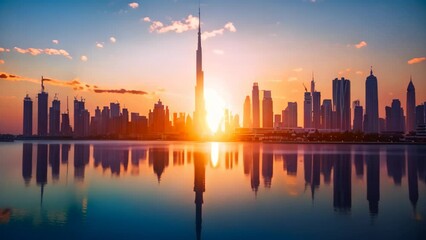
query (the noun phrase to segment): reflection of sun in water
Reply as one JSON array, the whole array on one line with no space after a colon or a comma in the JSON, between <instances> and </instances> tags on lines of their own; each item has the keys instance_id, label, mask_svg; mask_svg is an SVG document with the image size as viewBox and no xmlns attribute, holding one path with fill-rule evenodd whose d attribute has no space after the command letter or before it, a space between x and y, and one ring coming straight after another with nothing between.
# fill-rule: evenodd
<instances>
[{"instance_id":1,"label":"reflection of sun in water","mask_svg":"<svg viewBox=\"0 0 426 240\"><path fill-rule=\"evenodd\" d=\"M211 145L211 163L213 167L217 167L219 160L219 143L215 142L212 142Z\"/></svg>"},{"instance_id":2,"label":"reflection of sun in water","mask_svg":"<svg viewBox=\"0 0 426 240\"><path fill-rule=\"evenodd\" d=\"M222 98L217 92L212 89L206 88L205 91L205 105L207 114L206 118L207 124L209 128L212 133L216 133L220 128L221 121L224 113L225 107L225 102Z\"/></svg>"}]
</instances>

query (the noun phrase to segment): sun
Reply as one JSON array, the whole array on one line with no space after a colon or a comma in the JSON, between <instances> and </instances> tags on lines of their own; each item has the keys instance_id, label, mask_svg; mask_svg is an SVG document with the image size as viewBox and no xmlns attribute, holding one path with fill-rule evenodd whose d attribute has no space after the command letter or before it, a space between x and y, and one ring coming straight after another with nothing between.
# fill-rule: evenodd
<instances>
[{"instance_id":1,"label":"sun","mask_svg":"<svg viewBox=\"0 0 426 240\"><path fill-rule=\"evenodd\" d=\"M225 109L225 102L222 98L215 90L206 87L205 92L205 105L207 114L206 118L208 127L212 133L216 133L220 129Z\"/></svg>"}]
</instances>

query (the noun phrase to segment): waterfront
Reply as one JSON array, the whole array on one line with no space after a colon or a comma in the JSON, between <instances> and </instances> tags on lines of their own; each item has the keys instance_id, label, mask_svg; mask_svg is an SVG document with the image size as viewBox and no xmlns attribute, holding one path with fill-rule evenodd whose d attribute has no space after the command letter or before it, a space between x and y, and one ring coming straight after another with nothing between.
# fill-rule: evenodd
<instances>
[{"instance_id":1,"label":"waterfront","mask_svg":"<svg viewBox=\"0 0 426 240\"><path fill-rule=\"evenodd\" d=\"M336 239L378 238L383 239L421 239L426 237L425 219L426 211L426 145L359 145L234 143L104 141L19 141L0 144L0 235L5 239L41 238L86 239L98 238L161 239L311 239L315 238Z\"/></svg>"}]
</instances>

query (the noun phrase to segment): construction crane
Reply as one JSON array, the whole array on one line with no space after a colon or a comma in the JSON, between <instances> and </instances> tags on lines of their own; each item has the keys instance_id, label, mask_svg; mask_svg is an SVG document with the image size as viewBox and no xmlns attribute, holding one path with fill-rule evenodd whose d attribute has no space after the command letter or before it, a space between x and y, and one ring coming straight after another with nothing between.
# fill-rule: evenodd
<instances>
[{"instance_id":1,"label":"construction crane","mask_svg":"<svg viewBox=\"0 0 426 240\"><path fill-rule=\"evenodd\" d=\"M306 93L307 92L308 92L307 88L304 83L302 83L304 87Z\"/></svg>"}]
</instances>

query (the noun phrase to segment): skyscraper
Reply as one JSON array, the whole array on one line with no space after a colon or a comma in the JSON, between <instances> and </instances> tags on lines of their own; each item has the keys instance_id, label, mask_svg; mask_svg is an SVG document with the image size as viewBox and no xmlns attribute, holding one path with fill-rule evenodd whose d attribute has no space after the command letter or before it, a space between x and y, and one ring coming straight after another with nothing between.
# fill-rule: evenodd
<instances>
[{"instance_id":1,"label":"skyscraper","mask_svg":"<svg viewBox=\"0 0 426 240\"><path fill-rule=\"evenodd\" d=\"M332 83L333 101L333 107L336 112L336 119L333 119L333 122L336 122L336 128L342 131L349 131L351 128L350 119L351 121L350 98L351 100L350 94L351 90L350 89L350 80L346 79L342 77L341 79L334 79Z\"/></svg>"},{"instance_id":2,"label":"skyscraper","mask_svg":"<svg viewBox=\"0 0 426 240\"><path fill-rule=\"evenodd\" d=\"M253 113L252 122L252 127L255 128L259 128L260 126L260 116L259 89L258 84L256 81L254 84L253 82L252 95L252 109L253 107L252 115Z\"/></svg>"},{"instance_id":3,"label":"skyscraper","mask_svg":"<svg viewBox=\"0 0 426 240\"><path fill-rule=\"evenodd\" d=\"M321 103L321 93L315 90L315 83L313 75L312 77L311 84L312 104L312 127L318 129L320 128L320 121Z\"/></svg>"},{"instance_id":4,"label":"skyscraper","mask_svg":"<svg viewBox=\"0 0 426 240\"><path fill-rule=\"evenodd\" d=\"M288 104L285 110L283 111L282 118L283 127L286 128L296 128L297 126L297 102L288 102Z\"/></svg>"},{"instance_id":5,"label":"skyscraper","mask_svg":"<svg viewBox=\"0 0 426 240\"><path fill-rule=\"evenodd\" d=\"M250 128L251 126L251 110L250 97L248 96L247 95L244 102L244 106L243 123L243 127L246 128Z\"/></svg>"},{"instance_id":6,"label":"skyscraper","mask_svg":"<svg viewBox=\"0 0 426 240\"><path fill-rule=\"evenodd\" d=\"M75 98L74 103L74 135L79 137L84 136L84 124L83 113L85 109L85 101L86 100L82 99L80 101Z\"/></svg>"},{"instance_id":7,"label":"skyscraper","mask_svg":"<svg viewBox=\"0 0 426 240\"><path fill-rule=\"evenodd\" d=\"M54 100L52 102L52 107L50 107L49 112L49 135L52 136L59 136L60 130L60 102L55 94Z\"/></svg>"},{"instance_id":8,"label":"skyscraper","mask_svg":"<svg viewBox=\"0 0 426 240\"><path fill-rule=\"evenodd\" d=\"M195 98L195 103L194 122L195 132L202 136L206 130L206 114L204 94L204 74L202 66L202 57L201 34L201 23L200 10L199 8L198 41L198 47L196 51L196 75Z\"/></svg>"},{"instance_id":9,"label":"skyscraper","mask_svg":"<svg viewBox=\"0 0 426 240\"><path fill-rule=\"evenodd\" d=\"M405 120L403 110L401 107L401 102L397 99L393 99L391 107L387 107L385 108L386 112L386 130L392 132L404 132L405 122Z\"/></svg>"},{"instance_id":10,"label":"skyscraper","mask_svg":"<svg viewBox=\"0 0 426 240\"><path fill-rule=\"evenodd\" d=\"M312 98L311 93L306 91L304 95L304 128L311 128L312 126Z\"/></svg>"},{"instance_id":11,"label":"skyscraper","mask_svg":"<svg viewBox=\"0 0 426 240\"><path fill-rule=\"evenodd\" d=\"M262 124L263 128L273 128L273 103L270 90L265 90L262 102Z\"/></svg>"},{"instance_id":12,"label":"skyscraper","mask_svg":"<svg viewBox=\"0 0 426 240\"><path fill-rule=\"evenodd\" d=\"M41 81L41 87L42 87L41 91L38 95L38 129L37 131L39 136L47 136L48 118L48 95L49 94L44 91L44 79L42 76Z\"/></svg>"},{"instance_id":13,"label":"skyscraper","mask_svg":"<svg viewBox=\"0 0 426 240\"><path fill-rule=\"evenodd\" d=\"M32 117L33 107L33 103L31 99L28 94L27 94L25 98L24 97L24 102L23 125L23 136L31 136L32 134Z\"/></svg>"},{"instance_id":14,"label":"skyscraper","mask_svg":"<svg viewBox=\"0 0 426 240\"><path fill-rule=\"evenodd\" d=\"M359 132L363 130L362 124L363 122L363 108L360 104L360 102L359 100L355 100L353 103L354 112L353 127L353 131L357 132L357 131Z\"/></svg>"},{"instance_id":15,"label":"skyscraper","mask_svg":"<svg viewBox=\"0 0 426 240\"><path fill-rule=\"evenodd\" d=\"M365 108L366 106L365 114L364 131L367 133L378 133L379 131L379 124L378 101L378 86L377 79L373 74L373 72L371 68L370 74L366 79L366 83Z\"/></svg>"},{"instance_id":16,"label":"skyscraper","mask_svg":"<svg viewBox=\"0 0 426 240\"><path fill-rule=\"evenodd\" d=\"M332 100L330 99L324 99L321 108L321 128L324 129L332 129Z\"/></svg>"},{"instance_id":17,"label":"skyscraper","mask_svg":"<svg viewBox=\"0 0 426 240\"><path fill-rule=\"evenodd\" d=\"M415 130L416 120L416 115L415 117L416 112L415 107L416 109L416 105L415 88L410 75L410 81L407 88L407 93L406 110L407 114L406 125L406 132L410 132Z\"/></svg>"},{"instance_id":18,"label":"skyscraper","mask_svg":"<svg viewBox=\"0 0 426 240\"><path fill-rule=\"evenodd\" d=\"M68 96L67 99L67 112L62 114L61 131L61 135L66 136L71 136L72 134L72 129L70 123L69 113L68 102Z\"/></svg>"}]
</instances>

